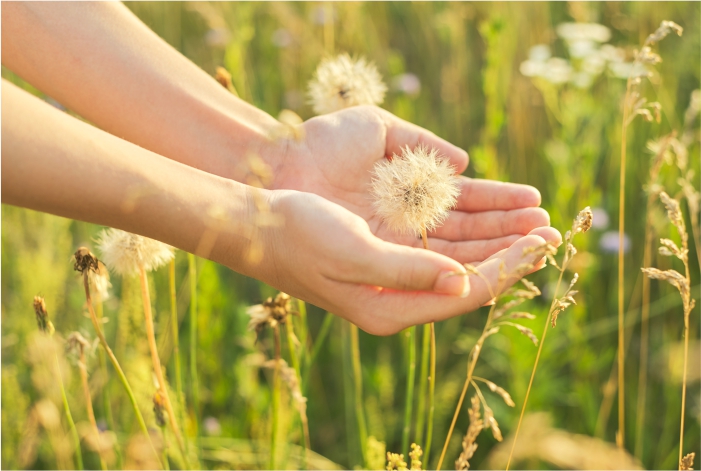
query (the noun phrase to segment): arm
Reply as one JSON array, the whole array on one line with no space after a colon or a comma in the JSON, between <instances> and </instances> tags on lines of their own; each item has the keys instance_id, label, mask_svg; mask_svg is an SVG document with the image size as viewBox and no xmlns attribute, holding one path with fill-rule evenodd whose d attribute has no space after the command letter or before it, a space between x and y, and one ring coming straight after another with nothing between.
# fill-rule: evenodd
<instances>
[{"instance_id":1,"label":"arm","mask_svg":"<svg viewBox=\"0 0 701 471\"><path fill-rule=\"evenodd\" d=\"M262 191L179 164L73 119L5 81L2 88L2 202L122 229L150 237L209 258L344 317L370 333L391 334L411 325L448 318L476 309L491 298L488 285L479 277L445 276L463 269L459 263L435 252L389 243L373 235L365 219L317 195L288 190ZM537 262L523 257L524 247L559 241L559 233L542 227L480 265L481 272L496 287L500 263L509 271L522 262ZM258 234L264 247L261 263L248 262L247 254L256 207L251 191L260 191L274 213L283 217L284 226L263 227ZM219 234L202 254L202 242L214 227Z\"/></svg>"},{"instance_id":2,"label":"arm","mask_svg":"<svg viewBox=\"0 0 701 471\"><path fill-rule=\"evenodd\" d=\"M107 131L161 155L216 175L244 182L248 171L245 159L249 152L257 152L272 168L274 189L291 189L318 194L367 220L373 234L385 240L409 246L418 246L415 238L403 238L387 232L374 215L368 193L373 165L385 157L399 152L401 147L421 143L437 148L462 173L469 162L465 152L426 130L406 122L377 107L357 107L311 119L303 123L305 140L278 145L265 137L277 122L270 116L230 94L214 80L158 37L121 4L109 2L9 2L3 5L2 26L2 58L4 64L34 85ZM431 248L462 263L479 262L506 248L536 228L549 225L548 213L539 208L540 194L530 186L462 178L460 203L443 226L432 235Z\"/></svg>"}]
</instances>

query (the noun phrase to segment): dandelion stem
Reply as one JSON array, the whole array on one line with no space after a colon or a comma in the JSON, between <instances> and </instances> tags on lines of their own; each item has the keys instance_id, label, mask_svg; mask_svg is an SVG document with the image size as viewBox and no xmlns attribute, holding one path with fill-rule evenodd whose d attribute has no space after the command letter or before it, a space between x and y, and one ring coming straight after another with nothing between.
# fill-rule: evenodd
<instances>
[{"instance_id":1,"label":"dandelion stem","mask_svg":"<svg viewBox=\"0 0 701 471\"><path fill-rule=\"evenodd\" d=\"M201 449L199 437L200 415L200 409L199 386L197 364L197 305L197 281L196 262L195 255L188 253L188 263L190 290L190 370L192 385L192 397L195 420L194 432L198 442L198 448Z\"/></svg>"},{"instance_id":2,"label":"dandelion stem","mask_svg":"<svg viewBox=\"0 0 701 471\"><path fill-rule=\"evenodd\" d=\"M158 388L164 397L166 409L170 418L169 423L174 434L187 468L189 468L189 465L184 441L170 399L157 348L150 299L149 288L147 276L143 266L139 266L139 271L145 320L146 333L155 375L158 382Z\"/></svg>"},{"instance_id":3,"label":"dandelion stem","mask_svg":"<svg viewBox=\"0 0 701 471\"><path fill-rule=\"evenodd\" d=\"M103 450L101 445L100 432L95 418L90 391L88 382L87 367L84 350L81 347L80 352L79 363L78 367L80 374L82 387L85 399L87 414L90 423L96 436L96 441L98 448L99 458L102 471L107 469L103 454Z\"/></svg>"},{"instance_id":4,"label":"dandelion stem","mask_svg":"<svg viewBox=\"0 0 701 471\"><path fill-rule=\"evenodd\" d=\"M277 469L276 464L276 456L277 452L279 421L280 399L280 379L280 359L281 355L280 348L280 336L279 325L276 324L274 328L275 354L275 363L273 381L272 408L272 420L271 443L269 469L273 470Z\"/></svg>"},{"instance_id":5,"label":"dandelion stem","mask_svg":"<svg viewBox=\"0 0 701 471\"><path fill-rule=\"evenodd\" d=\"M368 435L363 404L363 391L362 374L359 343L359 338L358 327L351 323L350 326L350 334L353 372L355 392L355 403L356 415L358 426L360 444L363 461L367 467L367 439Z\"/></svg>"},{"instance_id":6,"label":"dandelion stem","mask_svg":"<svg viewBox=\"0 0 701 471\"><path fill-rule=\"evenodd\" d=\"M416 327L412 325L406 332L408 339L408 373L406 387L406 399L404 415L404 426L402 436L402 444L401 450L408 455L409 447L409 437L411 426L413 403L413 395L415 382L416 352Z\"/></svg>"},{"instance_id":7,"label":"dandelion stem","mask_svg":"<svg viewBox=\"0 0 701 471\"><path fill-rule=\"evenodd\" d=\"M424 461L428 470L428 466L433 434L433 424L435 405L436 351L436 347L435 328L434 323L430 323L430 368L429 372L430 376L429 381L429 407L427 423L427 430L426 443L424 451Z\"/></svg>"},{"instance_id":8,"label":"dandelion stem","mask_svg":"<svg viewBox=\"0 0 701 471\"><path fill-rule=\"evenodd\" d=\"M59 384L64 410L74 442L75 442L77 467L80 471L84 469L83 465L82 454L80 443L80 437L78 433L71 413L66 394L59 363L58 354L54 351L54 356L56 367L57 377Z\"/></svg>"},{"instance_id":9,"label":"dandelion stem","mask_svg":"<svg viewBox=\"0 0 701 471\"><path fill-rule=\"evenodd\" d=\"M430 324L423 324L422 340L421 359L419 378L418 403L415 436L415 442L419 444L423 443L423 435L427 411L427 394L429 378L429 360L430 352L431 330ZM424 453L424 461L428 461L426 459Z\"/></svg>"},{"instance_id":10,"label":"dandelion stem","mask_svg":"<svg viewBox=\"0 0 701 471\"><path fill-rule=\"evenodd\" d=\"M175 260L173 258L169 265L169 286L171 317L171 330L173 345L173 352L175 372L177 397L179 401L183 401L182 384L181 363L179 347L179 322L177 310L176 285L175 274ZM180 420L184 425L184 421L181 415Z\"/></svg>"},{"instance_id":11,"label":"dandelion stem","mask_svg":"<svg viewBox=\"0 0 701 471\"><path fill-rule=\"evenodd\" d=\"M132 390L124 373L117 359L108 344L101 330L101 326L96 316L92 303L89 286L88 270L83 271L83 281L87 304L93 326L101 343L118 375L121 382L129 398L141 429L145 436L160 466L162 466L160 457L152 441L144 420L139 408Z\"/></svg>"}]
</instances>

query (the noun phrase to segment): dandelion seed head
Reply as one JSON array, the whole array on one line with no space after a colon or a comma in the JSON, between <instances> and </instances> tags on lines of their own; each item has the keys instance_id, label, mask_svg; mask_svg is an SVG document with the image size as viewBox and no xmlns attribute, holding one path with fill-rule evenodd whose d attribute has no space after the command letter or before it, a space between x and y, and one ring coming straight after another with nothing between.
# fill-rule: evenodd
<instances>
[{"instance_id":1,"label":"dandelion seed head","mask_svg":"<svg viewBox=\"0 0 701 471\"><path fill-rule=\"evenodd\" d=\"M151 271L159 268L172 260L174 256L173 247L155 240L116 229L110 228L101 233L98 240L98 247L102 255L102 259L107 266L121 275L129 275L138 273L141 267L146 271Z\"/></svg>"},{"instance_id":2,"label":"dandelion seed head","mask_svg":"<svg viewBox=\"0 0 701 471\"><path fill-rule=\"evenodd\" d=\"M391 161L385 160L376 164L373 173L372 192L376 213L391 230L400 233L414 233L419 236L423 230L430 231L439 226L447 217L451 208L455 207L460 191L458 185L459 180L455 175L455 169L446 159L439 156L437 150L421 146L412 150L405 148L400 156L395 156Z\"/></svg>"},{"instance_id":3,"label":"dandelion seed head","mask_svg":"<svg viewBox=\"0 0 701 471\"><path fill-rule=\"evenodd\" d=\"M259 334L266 325L274 327L279 323L284 323L287 317L290 313L290 297L287 293L280 292L275 298L269 297L266 301L261 304L250 306L246 311L250 318L248 325L248 330L254 330Z\"/></svg>"},{"instance_id":4,"label":"dandelion seed head","mask_svg":"<svg viewBox=\"0 0 701 471\"><path fill-rule=\"evenodd\" d=\"M354 59L347 54L342 54L336 57L324 59L317 68L314 77L309 85L309 97L314 110L318 114L325 114L340 110L348 107L360 105L378 105L382 103L387 89L380 74L374 64L362 58Z\"/></svg>"}]
</instances>

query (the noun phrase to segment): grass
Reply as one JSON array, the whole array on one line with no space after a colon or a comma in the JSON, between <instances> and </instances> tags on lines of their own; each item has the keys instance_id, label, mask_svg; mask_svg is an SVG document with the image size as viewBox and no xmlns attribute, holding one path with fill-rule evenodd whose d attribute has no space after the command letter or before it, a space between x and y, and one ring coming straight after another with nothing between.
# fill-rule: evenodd
<instances>
[{"instance_id":1,"label":"grass","mask_svg":"<svg viewBox=\"0 0 701 471\"><path fill-rule=\"evenodd\" d=\"M643 217L649 196L642 190L652 168L646 142L681 128L692 91L700 86L698 2L660 3L213 3L209 19L199 11L203 4L145 2L127 5L163 38L209 73L225 65L240 96L276 116L281 109L291 109L306 119L314 115L304 99L305 85L325 53L348 51L374 60L390 88L383 107L444 137L469 152L472 160L466 175L527 183L539 188L554 227L564 230L577 210L591 204L600 220L581 240L570 268L579 274L577 303L558 322L558 333L541 346L538 376L528 394L528 412L547 411L554 428L593 437L607 381L619 354L617 257L625 255L624 313L625 367L613 375L626 391L623 407L612 404L612 416L601 424L601 438L612 444L620 424L627 430L622 445L650 469L671 468L678 465L680 411L685 410L684 451L690 452L701 439L697 398L700 384L691 353L699 329L698 306L687 317L689 335L684 336L683 303L672 285L653 282L646 286L649 302L634 288L643 259L662 270L674 268L670 259L646 250L646 230L682 242L668 227L658 203ZM116 350L86 357L98 425L115 432L126 462L130 462L129 438L156 428L152 411L152 382L141 366L150 362L135 284L113 278L113 296L101 303L103 314L86 317L82 280L76 280L68 260L76 245L90 246L100 227L3 205L2 212L2 467L44 469L57 465L47 434L36 434L36 449L26 434L9 430L30 430L32 410L43 399L26 357L29 334L36 330L29 305L36 294L45 296L55 325L62 334L78 330L91 341L98 333ZM186 392L187 402L173 400L185 436L203 467L263 468L270 465L271 409L275 395L258 360L274 351L273 335L258 338L246 329L246 308L276 294L270 287L193 256L178 256L171 267L152 274L149 285L156 338L176 337L167 367L177 390ZM380 338L357 332L360 365L353 364L350 331L334 317L309 304L294 324L300 346L286 334L280 340L280 353L298 373L307 406L310 440L309 469L364 465L365 435L386 443L386 450L402 450L408 372L406 342L399 336ZM611 44L625 48L628 56L664 18L685 26L684 37L662 41L657 51L664 59L653 81L642 84L643 95L662 104L661 123L635 120L626 133L625 235L630 249L622 255L607 244L621 218L619 156L621 108L627 82L606 73L586 90L523 76L519 69L533 44L550 43L554 55L568 58L567 47L554 33L555 26L566 21L598 21L612 30ZM464 406L454 422L455 436L446 441L474 347L491 311L486 307L472 314L435 324L435 386L424 387L423 348L419 349L416 391L408 442L426 440L424 467L436 468L440 455L428 437L445 449L445 463L457 458L469 420ZM523 405L537 351L517 330L504 328L485 342L471 376L489 379L509 391L517 405ZM280 433L276 466L301 467L305 458L303 429L291 425L297 414L284 388L279 397ZM490 401L506 441L500 445L490 434L481 434L470 465L483 469L515 433L520 410ZM531 276L547 295L531 300L526 308L543 323L549 314L554 285L548 269ZM88 422L80 380L66 379L66 398L78 431ZM684 208L689 233L689 276L694 297L699 298L698 229ZM671 367L671 346L689 344L685 405L682 409L682 376ZM663 165L656 180L673 196L679 192L679 169ZM356 409L356 378L361 379L366 433L361 435ZM403 74L414 74L422 86L418 95L397 88ZM688 143L688 167L700 175L698 139ZM133 388L132 398L123 391L119 371L106 364L111 353L125 368L122 376ZM206 40L215 26L229 30L229 41L222 47ZM99 456L82 448L85 469L99 468ZM549 466L541 457L511 465L537 468ZM432 422L423 405L432 388L435 399ZM639 414L639 402L655 406L655 413ZM2 76L31 89L5 68ZM170 451L177 448L175 435L169 432ZM185 369L178 381L177 356ZM171 452L171 466L182 466ZM689 126L698 133L698 119Z\"/></svg>"}]
</instances>

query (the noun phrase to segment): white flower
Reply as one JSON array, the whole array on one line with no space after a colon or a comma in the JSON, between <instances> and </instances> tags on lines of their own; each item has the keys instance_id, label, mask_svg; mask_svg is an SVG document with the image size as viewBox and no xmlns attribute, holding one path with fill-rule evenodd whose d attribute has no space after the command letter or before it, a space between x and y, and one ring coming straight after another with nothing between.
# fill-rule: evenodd
<instances>
[{"instance_id":1,"label":"white flower","mask_svg":"<svg viewBox=\"0 0 701 471\"><path fill-rule=\"evenodd\" d=\"M122 275L137 274L142 267L145 271L154 270L167 263L174 258L174 252L172 247L161 242L117 229L110 228L102 232L98 241L98 247L102 255L102 260L106 266Z\"/></svg>"},{"instance_id":2,"label":"white flower","mask_svg":"<svg viewBox=\"0 0 701 471\"><path fill-rule=\"evenodd\" d=\"M596 53L596 45L593 41L589 40L579 40L575 41L568 42L569 53L571 57L579 59L584 58Z\"/></svg>"},{"instance_id":3,"label":"white flower","mask_svg":"<svg viewBox=\"0 0 701 471\"><path fill-rule=\"evenodd\" d=\"M439 157L437 150L420 146L412 150L405 148L400 156L395 156L391 160L384 160L376 164L373 173L372 191L376 212L391 230L401 233L413 232L419 236L424 230L430 231L442 223L448 215L451 208L455 206L459 194L458 179L455 175L455 169L445 158Z\"/></svg>"},{"instance_id":4,"label":"white flower","mask_svg":"<svg viewBox=\"0 0 701 471\"><path fill-rule=\"evenodd\" d=\"M546 66L541 76L553 84L562 84L568 82L572 75L572 68L568 61L564 59L556 57L552 57L546 62Z\"/></svg>"},{"instance_id":5,"label":"white flower","mask_svg":"<svg viewBox=\"0 0 701 471\"><path fill-rule=\"evenodd\" d=\"M542 44L537 45L533 46L529 49L529 60L537 62L543 62L548 60L551 56L551 52L549 46Z\"/></svg>"},{"instance_id":6,"label":"white flower","mask_svg":"<svg viewBox=\"0 0 701 471\"><path fill-rule=\"evenodd\" d=\"M382 103L387 89L375 65L367 61L363 58L353 59L347 54L342 54L334 58L324 59L318 66L314 77L309 85L309 97L314 110L318 114L325 114L349 107L360 105L378 105Z\"/></svg>"},{"instance_id":7,"label":"white flower","mask_svg":"<svg viewBox=\"0 0 701 471\"><path fill-rule=\"evenodd\" d=\"M557 26L556 29L557 35L567 41L572 41L589 40L604 43L610 39L611 35L609 28L600 24L594 23L564 23Z\"/></svg>"}]
</instances>

